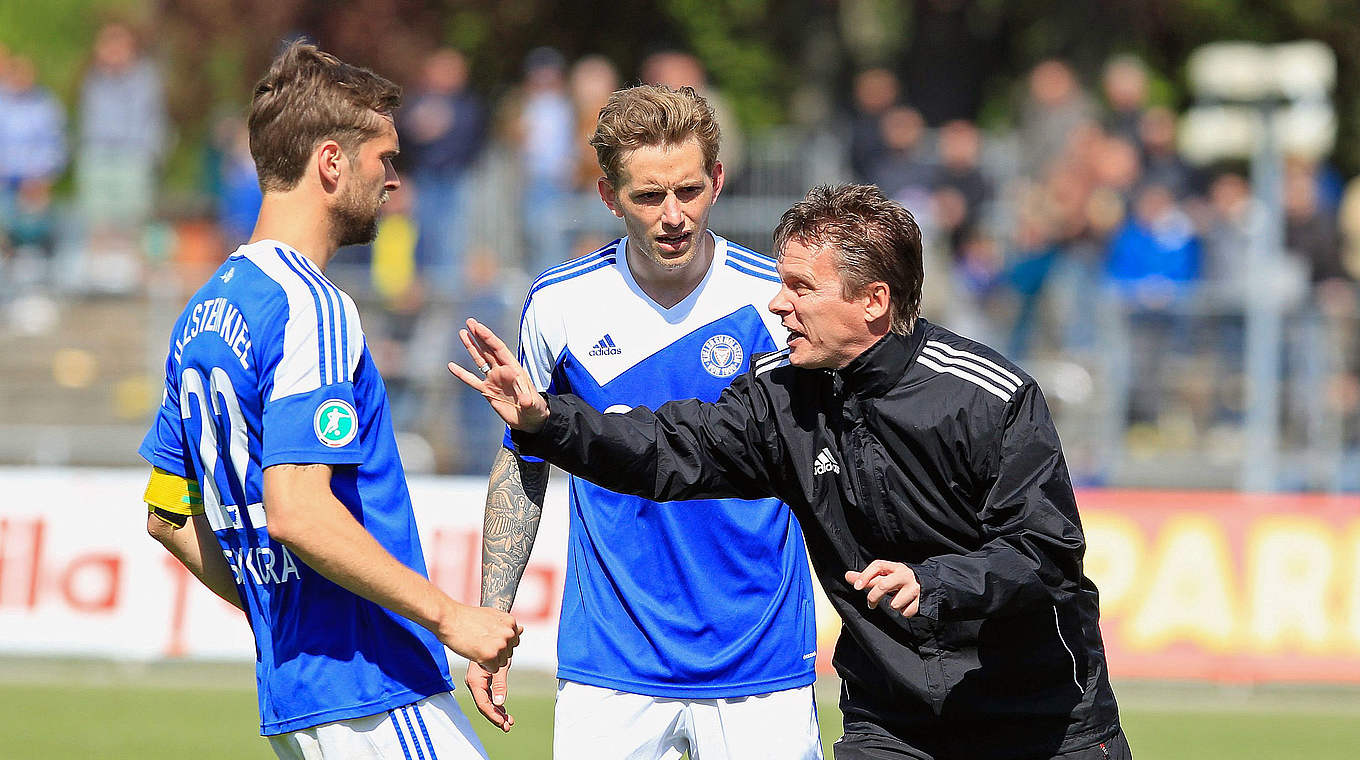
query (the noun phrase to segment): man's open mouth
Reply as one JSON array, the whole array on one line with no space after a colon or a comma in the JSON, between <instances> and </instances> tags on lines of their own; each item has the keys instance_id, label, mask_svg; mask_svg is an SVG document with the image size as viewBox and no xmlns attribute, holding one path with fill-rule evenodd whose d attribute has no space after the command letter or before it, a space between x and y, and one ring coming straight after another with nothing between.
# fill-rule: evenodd
<instances>
[{"instance_id":1,"label":"man's open mouth","mask_svg":"<svg viewBox=\"0 0 1360 760\"><path fill-rule=\"evenodd\" d=\"M692 236L691 232L686 232L672 235L660 235L656 237L657 242L663 246L673 248L677 248L682 246L689 241Z\"/></svg>"}]
</instances>

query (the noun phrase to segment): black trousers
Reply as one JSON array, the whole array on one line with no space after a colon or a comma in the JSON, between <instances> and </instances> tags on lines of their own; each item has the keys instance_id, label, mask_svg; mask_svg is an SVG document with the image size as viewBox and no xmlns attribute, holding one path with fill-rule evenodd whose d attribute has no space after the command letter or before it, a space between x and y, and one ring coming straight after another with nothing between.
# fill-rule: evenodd
<instances>
[{"instance_id":1,"label":"black trousers","mask_svg":"<svg viewBox=\"0 0 1360 760\"><path fill-rule=\"evenodd\" d=\"M847 733L833 744L834 760L955 760L952 758L937 757L911 745L884 732L855 731L853 726L847 726ZM1056 755L1032 758L1032 760L1132 760L1131 750L1122 729L1104 742L1086 748Z\"/></svg>"}]
</instances>

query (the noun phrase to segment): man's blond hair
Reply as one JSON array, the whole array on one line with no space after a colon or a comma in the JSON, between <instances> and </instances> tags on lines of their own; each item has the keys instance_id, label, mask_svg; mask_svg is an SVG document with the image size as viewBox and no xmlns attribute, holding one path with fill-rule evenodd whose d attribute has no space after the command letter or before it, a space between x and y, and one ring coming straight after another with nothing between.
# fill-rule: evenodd
<instances>
[{"instance_id":1,"label":"man's blond hair","mask_svg":"<svg viewBox=\"0 0 1360 760\"><path fill-rule=\"evenodd\" d=\"M697 139L703 154L705 171L712 177L716 164L721 134L712 106L691 87L685 86L677 90L661 85L640 85L615 91L600 111L595 131L590 141L606 179L616 187L622 180L622 162L627 153L644 146L671 146L683 143L692 136Z\"/></svg>"}]
</instances>

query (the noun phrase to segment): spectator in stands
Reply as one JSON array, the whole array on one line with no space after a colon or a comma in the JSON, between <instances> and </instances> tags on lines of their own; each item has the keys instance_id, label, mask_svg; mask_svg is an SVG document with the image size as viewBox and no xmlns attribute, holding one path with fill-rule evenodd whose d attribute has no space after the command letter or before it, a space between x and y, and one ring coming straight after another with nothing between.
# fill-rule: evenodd
<instances>
[{"instance_id":1,"label":"spectator in stands","mask_svg":"<svg viewBox=\"0 0 1360 760\"><path fill-rule=\"evenodd\" d=\"M1203 193L1202 182L1197 171L1179 155L1176 144L1177 117L1171 110L1164 107L1154 107L1145 112L1139 124L1138 136L1142 150L1143 172L1147 182L1160 184L1168 187L1179 202Z\"/></svg>"},{"instance_id":2,"label":"spectator in stands","mask_svg":"<svg viewBox=\"0 0 1360 760\"><path fill-rule=\"evenodd\" d=\"M620 85L619 73L613 63L601 55L588 55L575 62L570 70L569 87L575 110L576 126L575 144L576 148L575 165L573 171L574 217L579 219L581 228L573 246L572 257L585 254L597 249L613 239L617 220L598 199L597 182L602 175L595 151L590 144L590 138L594 133L600 110ZM484 414L486 410L479 408L476 413Z\"/></svg>"},{"instance_id":3,"label":"spectator in stands","mask_svg":"<svg viewBox=\"0 0 1360 760\"><path fill-rule=\"evenodd\" d=\"M1148 100L1148 72L1142 60L1134 55L1120 55L1108 60L1103 73L1102 86L1108 110L1104 122L1107 133L1134 142L1139 139L1140 126Z\"/></svg>"},{"instance_id":4,"label":"spectator in stands","mask_svg":"<svg viewBox=\"0 0 1360 760\"><path fill-rule=\"evenodd\" d=\"M994 189L991 182L980 169L981 139L979 131L970 121L956 120L947 123L940 128L938 142L939 161L932 184L934 215L940 232L947 235L951 250L957 252L978 222L985 206L991 199Z\"/></svg>"},{"instance_id":5,"label":"spectator in stands","mask_svg":"<svg viewBox=\"0 0 1360 760\"><path fill-rule=\"evenodd\" d=\"M1186 295L1197 282L1200 272L1200 244L1190 219L1176 204L1170 188L1159 184L1148 184L1139 193L1134 206L1134 212L1110 242L1106 270L1115 291L1130 303L1146 307L1162 307Z\"/></svg>"},{"instance_id":6,"label":"spectator in stands","mask_svg":"<svg viewBox=\"0 0 1360 760\"><path fill-rule=\"evenodd\" d=\"M1286 249L1305 263L1311 281L1316 288L1330 282L1349 283L1352 279L1342 263L1340 234L1336 216L1323 208L1319 202L1315 165L1310 162L1295 160L1288 163L1284 182L1285 241Z\"/></svg>"},{"instance_id":7,"label":"spectator in stands","mask_svg":"<svg viewBox=\"0 0 1360 760\"><path fill-rule=\"evenodd\" d=\"M1202 280L1205 291L1214 301L1235 309L1243 308L1246 302L1247 258L1252 242L1255 206L1247 179L1236 171L1224 170L1215 177L1209 187L1205 217L1201 235L1203 243Z\"/></svg>"},{"instance_id":8,"label":"spectator in stands","mask_svg":"<svg viewBox=\"0 0 1360 760\"><path fill-rule=\"evenodd\" d=\"M483 102L469 87L468 65L462 53L452 48L442 48L430 54L424 61L420 85L398 117L415 193L414 216L418 233L416 254L419 271L429 276L435 289L447 296L456 294L462 290L464 251L467 245L468 183L470 172L484 145L487 119Z\"/></svg>"},{"instance_id":9,"label":"spectator in stands","mask_svg":"<svg viewBox=\"0 0 1360 760\"><path fill-rule=\"evenodd\" d=\"M641 63L640 76L643 83L664 85L677 90L684 86L691 86L707 101L714 112L722 134L723 162L728 186L735 180L746 167L745 138L735 112L723 94L710 82L706 71L699 59L690 53L672 50L663 50L650 55Z\"/></svg>"},{"instance_id":10,"label":"spectator in stands","mask_svg":"<svg viewBox=\"0 0 1360 760\"><path fill-rule=\"evenodd\" d=\"M872 68L858 73L854 79L849 151L851 167L857 180L871 183L875 163L884 150L880 122L887 110L897 104L900 88L897 76L885 68Z\"/></svg>"},{"instance_id":11,"label":"spectator in stands","mask_svg":"<svg viewBox=\"0 0 1360 760\"><path fill-rule=\"evenodd\" d=\"M1037 177L1060 156L1067 146L1074 130L1093 121L1096 114L1094 103L1081 87L1075 74L1066 62L1056 59L1048 59L1037 65L1031 72L1028 82L1028 96L1021 106L1019 134L1022 151L1021 161L1023 170L1028 176Z\"/></svg>"},{"instance_id":12,"label":"spectator in stands","mask_svg":"<svg viewBox=\"0 0 1360 760\"><path fill-rule=\"evenodd\" d=\"M1187 354L1187 315L1183 307L1198 281L1200 270L1200 244L1190 219L1176 204L1170 187L1150 183L1140 190L1129 218L1110 242L1106 270L1113 292L1123 303L1131 335L1128 421L1135 424L1156 422L1163 400L1164 372L1172 353Z\"/></svg>"},{"instance_id":13,"label":"spectator in stands","mask_svg":"<svg viewBox=\"0 0 1360 760\"><path fill-rule=\"evenodd\" d=\"M0 238L8 238L9 247L50 255L53 249L55 221L51 201L51 188L65 166L67 159L64 109L52 92L38 83L36 69L30 57L17 55L8 59L0 86L0 158Z\"/></svg>"},{"instance_id":14,"label":"spectator in stands","mask_svg":"<svg viewBox=\"0 0 1360 760\"><path fill-rule=\"evenodd\" d=\"M220 119L214 131L217 208L218 221L226 249L231 250L248 241L255 226L263 195L259 186L255 165L250 153L248 129L245 122L240 116L233 114Z\"/></svg>"},{"instance_id":15,"label":"spectator in stands","mask_svg":"<svg viewBox=\"0 0 1360 760\"><path fill-rule=\"evenodd\" d=\"M617 69L610 60L600 55L588 55L575 62L570 69L569 87L575 110L578 148L574 173L576 189L595 194L597 181L601 174L597 157L588 140L594 132L600 110L607 102L611 94L621 86ZM602 206L593 197L592 206Z\"/></svg>"},{"instance_id":16,"label":"spectator in stands","mask_svg":"<svg viewBox=\"0 0 1360 760\"><path fill-rule=\"evenodd\" d=\"M575 112L566 88L564 59L556 49L541 46L531 51L525 59L524 98L516 129L523 173L522 219L528 248L525 269L538 273L566 259L570 251L570 194L577 153Z\"/></svg>"},{"instance_id":17,"label":"spectator in stands","mask_svg":"<svg viewBox=\"0 0 1360 760\"><path fill-rule=\"evenodd\" d=\"M143 53L131 26L117 22L105 25L96 36L91 65L82 84L79 113L80 119L76 180L79 207L98 238L101 233L135 235L153 212L157 172L168 143L168 127L161 76L155 64Z\"/></svg>"},{"instance_id":18,"label":"spectator in stands","mask_svg":"<svg viewBox=\"0 0 1360 760\"><path fill-rule=\"evenodd\" d=\"M927 212L920 221L923 227L933 227L933 220L928 219L930 194L936 175L936 169L929 159L925 141L925 122L918 112L906 106L895 106L885 111L880 120L880 132L883 148L872 164L870 179L890 198L906 207Z\"/></svg>"}]
</instances>

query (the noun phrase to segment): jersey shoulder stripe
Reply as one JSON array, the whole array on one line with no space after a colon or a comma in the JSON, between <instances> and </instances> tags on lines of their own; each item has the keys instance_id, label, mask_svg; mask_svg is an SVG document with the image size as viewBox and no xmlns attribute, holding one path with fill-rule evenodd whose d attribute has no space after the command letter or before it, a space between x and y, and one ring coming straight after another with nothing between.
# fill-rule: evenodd
<instances>
[{"instance_id":1,"label":"jersey shoulder stripe","mask_svg":"<svg viewBox=\"0 0 1360 760\"><path fill-rule=\"evenodd\" d=\"M590 253L548 268L538 275L530 287L531 291L552 280L576 270L590 265L597 262L606 257L614 256L621 239L617 239L609 244Z\"/></svg>"},{"instance_id":2,"label":"jersey shoulder stripe","mask_svg":"<svg viewBox=\"0 0 1360 760\"><path fill-rule=\"evenodd\" d=\"M351 297L326 277L318 267L309 259L295 252L295 256L311 273L314 279L333 296L336 311L340 319L340 330L337 336L341 350L341 373L340 382L352 382L363 350L364 338L361 322L356 305Z\"/></svg>"},{"instance_id":3,"label":"jersey shoulder stripe","mask_svg":"<svg viewBox=\"0 0 1360 760\"><path fill-rule=\"evenodd\" d=\"M773 273L777 271L777 263L773 258L732 242L728 240L728 256L739 260L756 268L766 269Z\"/></svg>"},{"instance_id":4,"label":"jersey shoulder stripe","mask_svg":"<svg viewBox=\"0 0 1360 760\"><path fill-rule=\"evenodd\" d=\"M957 366L939 363L923 353L916 359L920 364L942 374L948 374L971 383L999 398L1002 402L1008 402L1013 394L1013 391L1005 391L990 382L968 371Z\"/></svg>"},{"instance_id":5,"label":"jersey shoulder stripe","mask_svg":"<svg viewBox=\"0 0 1360 760\"><path fill-rule=\"evenodd\" d=\"M333 344L328 339L331 316L329 305L323 299L315 284L305 277L296 263L281 249L276 249L277 256L281 262L307 290L311 297L315 315L316 330L318 386L332 383L333 355ZM290 302L288 326L296 325L301 316L293 313Z\"/></svg>"},{"instance_id":6,"label":"jersey shoulder stripe","mask_svg":"<svg viewBox=\"0 0 1360 760\"><path fill-rule=\"evenodd\" d=\"M1020 383L1018 378L997 365L971 353L960 351L944 351L947 346L929 340L922 349L922 356L927 356L939 363L957 367L980 377L1011 393L1018 389Z\"/></svg>"},{"instance_id":7,"label":"jersey shoulder stripe","mask_svg":"<svg viewBox=\"0 0 1360 760\"><path fill-rule=\"evenodd\" d=\"M789 357L792 350L786 348L782 350L761 355L754 359L751 366L754 374L759 375L779 367L790 365Z\"/></svg>"},{"instance_id":8,"label":"jersey shoulder stripe","mask_svg":"<svg viewBox=\"0 0 1360 760\"><path fill-rule=\"evenodd\" d=\"M339 375L327 359L336 356L337 345L329 299L325 298L315 282L302 273L300 265L281 248L271 246L269 250L246 253L246 258L283 290L287 305L280 358L274 370L274 383L270 401L311 391L334 382L331 378Z\"/></svg>"},{"instance_id":9,"label":"jersey shoulder stripe","mask_svg":"<svg viewBox=\"0 0 1360 760\"><path fill-rule=\"evenodd\" d=\"M726 266L744 274L763 280L776 283L782 282L777 274L745 264L734 258L729 255L725 262Z\"/></svg>"},{"instance_id":10,"label":"jersey shoulder stripe","mask_svg":"<svg viewBox=\"0 0 1360 760\"><path fill-rule=\"evenodd\" d=\"M326 279L311 261L295 252L283 252L296 265L300 275L311 283L315 285L330 318L330 324L327 330L327 339L332 351L328 359L331 383L350 381L347 340L348 334L347 318L339 289Z\"/></svg>"},{"instance_id":11,"label":"jersey shoulder stripe","mask_svg":"<svg viewBox=\"0 0 1360 760\"><path fill-rule=\"evenodd\" d=\"M530 289L528 295L529 299L538 292L548 287L564 282L605 267L614 265L617 257L612 253L605 254L593 254L574 261L578 265L571 269L562 270L550 276L546 273L537 280Z\"/></svg>"},{"instance_id":12,"label":"jersey shoulder stripe","mask_svg":"<svg viewBox=\"0 0 1360 760\"><path fill-rule=\"evenodd\" d=\"M1022 379L1008 369L976 353L961 350L941 341L927 340L926 345L937 348L948 354L959 357L964 357L985 365L1004 375L1011 381L1017 385L1022 384Z\"/></svg>"}]
</instances>

